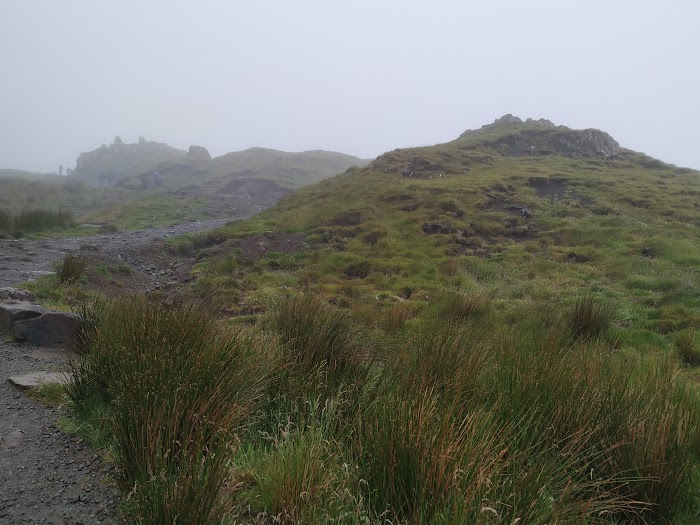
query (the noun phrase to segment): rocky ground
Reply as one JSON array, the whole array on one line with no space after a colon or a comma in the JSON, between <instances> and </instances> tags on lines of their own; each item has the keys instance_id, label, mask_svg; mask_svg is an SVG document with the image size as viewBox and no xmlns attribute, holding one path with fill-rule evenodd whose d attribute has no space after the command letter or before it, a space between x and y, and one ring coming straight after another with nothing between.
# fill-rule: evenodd
<instances>
[{"instance_id":1,"label":"rocky ground","mask_svg":"<svg viewBox=\"0 0 700 525\"><path fill-rule=\"evenodd\" d=\"M29 398L7 382L9 377L39 371L59 371L65 368L66 359L63 353L7 342L0 334L0 525L21 523L64 525L114 523L116 518L116 492L109 482L108 468L95 451L90 449L80 438L64 434L55 426L61 411ZM173 278L173 261L153 261L153 257L162 257L150 249L168 237L210 229L226 221L216 220L148 230L103 234L80 238L37 240L0 240L0 286L13 286L53 271L53 264L70 252L79 251L96 254L99 260L129 265L133 272L128 279L144 290L159 288L163 282Z\"/></svg>"}]
</instances>

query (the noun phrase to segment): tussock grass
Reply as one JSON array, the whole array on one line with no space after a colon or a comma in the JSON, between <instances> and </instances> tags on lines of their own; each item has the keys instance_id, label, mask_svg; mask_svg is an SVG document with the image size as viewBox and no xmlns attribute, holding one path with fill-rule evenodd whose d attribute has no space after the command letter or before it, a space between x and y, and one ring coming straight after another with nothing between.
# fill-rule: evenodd
<instances>
[{"instance_id":1,"label":"tussock grass","mask_svg":"<svg viewBox=\"0 0 700 525\"><path fill-rule=\"evenodd\" d=\"M673 341L675 354L677 358L683 365L693 367L700 367L700 349L695 342L695 332L692 330L684 330L675 335Z\"/></svg>"},{"instance_id":2,"label":"tussock grass","mask_svg":"<svg viewBox=\"0 0 700 525\"><path fill-rule=\"evenodd\" d=\"M260 360L260 341L219 331L212 320L193 306L169 308L141 297L131 297L88 308L83 348L84 357L73 364L73 381L68 391L76 406L82 407L96 399L109 406L111 411L112 449L117 467L117 483L127 498L126 513L134 523L211 523L221 519L228 509L220 494L228 475L228 451L235 438L235 433L255 408L262 395L269 372Z\"/></svg>"},{"instance_id":3,"label":"tussock grass","mask_svg":"<svg viewBox=\"0 0 700 525\"><path fill-rule=\"evenodd\" d=\"M72 253L67 255L61 260L56 262L54 265L56 272L56 276L59 283L66 284L74 283L76 281L82 276L88 265L87 259L81 255Z\"/></svg>"},{"instance_id":4,"label":"tussock grass","mask_svg":"<svg viewBox=\"0 0 700 525\"><path fill-rule=\"evenodd\" d=\"M313 297L294 298L279 305L266 322L232 334L190 306L171 308L137 297L89 307L85 312L84 358L74 363L74 380L67 390L77 410L107 413L111 451L117 466L117 482L127 497L124 513L134 523L246 521L256 516L280 523L382 523L435 524L480 523L659 523L683 518L697 492L695 478L700 457L699 394L680 379L674 360L632 361L612 352L607 338L572 337L568 317L555 315L527 318L515 326L501 324L491 316L481 316L466 324L437 319L431 311L420 312L400 331L359 331L352 316Z\"/></svg>"},{"instance_id":5,"label":"tussock grass","mask_svg":"<svg viewBox=\"0 0 700 525\"><path fill-rule=\"evenodd\" d=\"M616 307L612 302L592 296L586 295L576 299L568 314L568 322L571 333L574 338L587 338L594 339L603 336L609 329L616 316Z\"/></svg>"}]
</instances>

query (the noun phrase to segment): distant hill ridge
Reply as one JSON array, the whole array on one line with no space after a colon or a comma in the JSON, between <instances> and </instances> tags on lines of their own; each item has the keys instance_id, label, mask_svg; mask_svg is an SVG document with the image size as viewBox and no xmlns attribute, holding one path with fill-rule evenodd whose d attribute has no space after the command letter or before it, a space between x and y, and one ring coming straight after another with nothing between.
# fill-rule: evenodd
<instances>
[{"instance_id":1,"label":"distant hill ridge","mask_svg":"<svg viewBox=\"0 0 700 525\"><path fill-rule=\"evenodd\" d=\"M76 162L75 176L90 183L105 186L125 186L139 183L138 177L154 175L188 179L182 183L198 183L207 182L220 177L222 186L234 179L242 177L261 177L275 180L284 186L295 187L317 181L341 172L354 165L361 166L368 162L350 155L319 150L294 153L256 147L242 151L228 153L213 159L205 147L193 145L186 151L171 147L166 144L146 140L142 136L137 143L125 144L120 137L116 137L112 145L104 145L92 151L81 153Z\"/></svg>"}]
</instances>

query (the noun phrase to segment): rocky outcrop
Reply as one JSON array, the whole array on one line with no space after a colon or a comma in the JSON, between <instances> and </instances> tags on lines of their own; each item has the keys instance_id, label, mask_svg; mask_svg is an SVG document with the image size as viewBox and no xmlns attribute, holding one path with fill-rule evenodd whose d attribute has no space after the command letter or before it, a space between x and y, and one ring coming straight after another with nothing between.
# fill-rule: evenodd
<instances>
[{"instance_id":1,"label":"rocky outcrop","mask_svg":"<svg viewBox=\"0 0 700 525\"><path fill-rule=\"evenodd\" d=\"M191 145L189 148L187 155L188 158L202 160L211 160L211 156L207 149L201 146Z\"/></svg>"},{"instance_id":2,"label":"rocky outcrop","mask_svg":"<svg viewBox=\"0 0 700 525\"><path fill-rule=\"evenodd\" d=\"M484 126L479 130L467 130L461 137L477 137L481 132L489 131L502 130L504 134L494 139L485 136L485 140L480 144L496 151L505 156L525 156L560 155L570 157L598 157L609 158L618 156L620 151L619 143L607 133L596 129L573 130L565 126L556 126L551 121L544 119L535 120L530 118L525 121L509 113L489 124Z\"/></svg>"}]
</instances>

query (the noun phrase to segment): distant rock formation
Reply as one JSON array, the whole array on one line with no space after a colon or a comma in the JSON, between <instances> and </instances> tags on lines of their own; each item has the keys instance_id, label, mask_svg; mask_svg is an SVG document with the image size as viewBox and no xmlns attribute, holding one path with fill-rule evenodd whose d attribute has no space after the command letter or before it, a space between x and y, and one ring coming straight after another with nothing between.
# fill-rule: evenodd
<instances>
[{"instance_id":1,"label":"distant rock formation","mask_svg":"<svg viewBox=\"0 0 700 525\"><path fill-rule=\"evenodd\" d=\"M157 169L160 164L166 162L180 162L185 160L187 153L160 143L147 141L141 136L137 144L125 144L118 135L109 147L103 144L101 147L89 152L82 152L76 160L76 166L73 175L89 182L103 186L113 186L123 177L130 175L147 172L149 173Z\"/></svg>"},{"instance_id":2,"label":"distant rock formation","mask_svg":"<svg viewBox=\"0 0 700 525\"><path fill-rule=\"evenodd\" d=\"M189 157L187 158L211 160L211 156L207 149L201 146L191 145L189 148L187 155Z\"/></svg>"}]
</instances>

